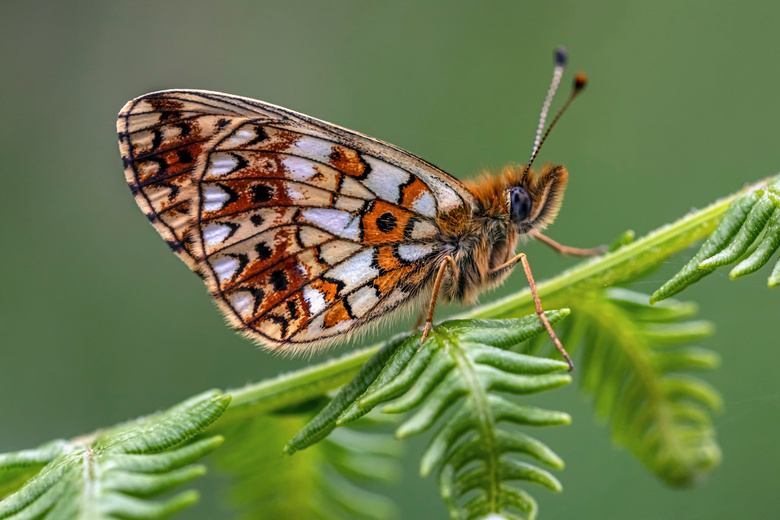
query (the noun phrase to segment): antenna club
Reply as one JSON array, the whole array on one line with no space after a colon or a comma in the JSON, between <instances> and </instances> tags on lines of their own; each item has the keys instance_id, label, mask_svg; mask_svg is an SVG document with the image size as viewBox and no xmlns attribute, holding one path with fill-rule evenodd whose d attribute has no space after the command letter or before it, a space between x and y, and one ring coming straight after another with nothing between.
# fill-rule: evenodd
<instances>
[{"instance_id":1,"label":"antenna club","mask_svg":"<svg viewBox=\"0 0 780 520\"><path fill-rule=\"evenodd\" d=\"M587 76L581 72L575 75L574 86L574 90L577 91L583 90L587 83Z\"/></svg>"},{"instance_id":2,"label":"antenna club","mask_svg":"<svg viewBox=\"0 0 780 520\"><path fill-rule=\"evenodd\" d=\"M568 56L567 50L564 47L560 46L554 50L554 55L555 65L562 67L566 65Z\"/></svg>"}]
</instances>

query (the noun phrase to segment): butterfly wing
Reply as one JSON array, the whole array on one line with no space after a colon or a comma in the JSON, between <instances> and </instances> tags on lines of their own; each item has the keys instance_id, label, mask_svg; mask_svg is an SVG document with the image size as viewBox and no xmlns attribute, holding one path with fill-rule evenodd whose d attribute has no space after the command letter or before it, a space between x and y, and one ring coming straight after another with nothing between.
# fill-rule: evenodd
<instances>
[{"instance_id":1,"label":"butterfly wing","mask_svg":"<svg viewBox=\"0 0 780 520\"><path fill-rule=\"evenodd\" d=\"M149 94L128 103L119 115L118 131L127 180L140 207L175 252L205 280L217 303L236 327L271 347L295 351L325 344L407 304L428 286L443 244L438 223L442 215L471 210L472 196L457 180L408 152L355 132L269 104L243 98L202 91L166 91Z\"/></svg>"}]
</instances>

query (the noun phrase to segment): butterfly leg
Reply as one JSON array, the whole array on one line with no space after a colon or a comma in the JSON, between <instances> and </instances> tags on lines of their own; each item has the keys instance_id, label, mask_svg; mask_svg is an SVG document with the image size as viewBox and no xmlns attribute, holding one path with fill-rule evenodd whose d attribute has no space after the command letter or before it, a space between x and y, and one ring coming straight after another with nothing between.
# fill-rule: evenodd
<instances>
[{"instance_id":1,"label":"butterfly leg","mask_svg":"<svg viewBox=\"0 0 780 520\"><path fill-rule=\"evenodd\" d=\"M590 257L602 255L607 252L607 246L603 245L592 248L577 248L563 245L552 239L536 231L532 231L528 234L533 238L543 243L562 255L571 256L577 256Z\"/></svg>"},{"instance_id":2,"label":"butterfly leg","mask_svg":"<svg viewBox=\"0 0 780 520\"><path fill-rule=\"evenodd\" d=\"M447 266L450 266L453 274L458 273L454 259L450 256L446 256L440 265L438 270L433 289L425 326L422 333L421 342L425 341L432 327L433 316L440 288Z\"/></svg>"},{"instance_id":3,"label":"butterfly leg","mask_svg":"<svg viewBox=\"0 0 780 520\"><path fill-rule=\"evenodd\" d=\"M534 300L537 316L546 329L549 335L564 358L569 366L569 371L573 371L574 367L570 357L557 337L544 313L529 263L524 253L520 253L504 264L495 268L492 272L495 273L513 266L520 262L522 265L529 284L530 289Z\"/></svg>"}]
</instances>

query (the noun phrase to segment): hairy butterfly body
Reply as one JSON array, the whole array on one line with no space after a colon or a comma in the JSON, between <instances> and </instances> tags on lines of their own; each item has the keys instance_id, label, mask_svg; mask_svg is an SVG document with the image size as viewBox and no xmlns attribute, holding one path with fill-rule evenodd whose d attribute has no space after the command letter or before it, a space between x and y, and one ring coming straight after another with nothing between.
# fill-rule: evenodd
<instances>
[{"instance_id":1,"label":"hairy butterfly body","mask_svg":"<svg viewBox=\"0 0 780 520\"><path fill-rule=\"evenodd\" d=\"M562 166L544 168L538 176L529 170L540 141L527 168L509 167L499 175L464 184L424 160L382 141L264 102L207 91L171 90L147 94L127 103L119 115L117 126L126 179L139 206L176 254L205 281L213 297L232 325L270 349L293 353L329 345L420 301L430 301L426 331L427 335L438 294L447 300L473 302L482 290L500 284L524 256L514 254L519 238L526 234L556 244L537 233L556 216L568 175Z\"/></svg>"}]
</instances>

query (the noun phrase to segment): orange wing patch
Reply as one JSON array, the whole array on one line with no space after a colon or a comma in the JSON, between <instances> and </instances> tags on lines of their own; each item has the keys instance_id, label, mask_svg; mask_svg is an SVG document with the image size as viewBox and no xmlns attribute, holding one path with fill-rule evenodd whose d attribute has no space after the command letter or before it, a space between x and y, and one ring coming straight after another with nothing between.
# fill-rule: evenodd
<instances>
[{"instance_id":1,"label":"orange wing patch","mask_svg":"<svg viewBox=\"0 0 780 520\"><path fill-rule=\"evenodd\" d=\"M387 243L400 242L404 240L404 231L409 221L412 217L411 213L381 200L371 202L369 211L363 215L362 219L363 241L367 244L382 244Z\"/></svg>"},{"instance_id":2,"label":"orange wing patch","mask_svg":"<svg viewBox=\"0 0 780 520\"><path fill-rule=\"evenodd\" d=\"M374 284L380 292L384 295L391 293L393 289L399 286L401 281L405 280L412 271L412 267L406 266L389 272L378 277L374 282Z\"/></svg>"},{"instance_id":3,"label":"orange wing patch","mask_svg":"<svg viewBox=\"0 0 780 520\"><path fill-rule=\"evenodd\" d=\"M325 327L330 328L334 327L341 323L351 321L352 319L344 304L344 300L339 300L324 313L323 323Z\"/></svg>"},{"instance_id":4,"label":"orange wing patch","mask_svg":"<svg viewBox=\"0 0 780 520\"><path fill-rule=\"evenodd\" d=\"M328 157L330 164L336 169L351 177L363 178L367 173L370 166L362 159L359 153L355 150L343 147L344 146L334 145L331 152Z\"/></svg>"}]
</instances>

